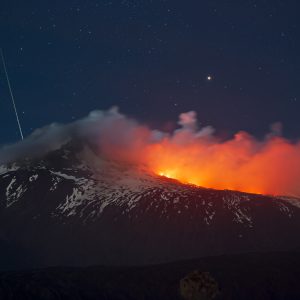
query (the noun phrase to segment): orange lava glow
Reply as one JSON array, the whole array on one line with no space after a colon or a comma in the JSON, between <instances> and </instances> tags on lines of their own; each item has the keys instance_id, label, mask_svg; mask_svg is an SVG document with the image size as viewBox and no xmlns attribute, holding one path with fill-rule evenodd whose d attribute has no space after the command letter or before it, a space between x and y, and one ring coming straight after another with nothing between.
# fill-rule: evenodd
<instances>
[{"instance_id":1,"label":"orange lava glow","mask_svg":"<svg viewBox=\"0 0 300 300\"><path fill-rule=\"evenodd\" d=\"M225 142L207 141L184 143L179 143L173 140L167 139L160 142L147 146L146 152L148 164L153 172L159 175L178 180L183 183L188 183L210 188L236 190L253 193L268 194L293 195L300 196L300 145L292 144L282 138L277 137L265 142L260 143L247 134L242 132L236 135L233 139Z\"/></svg>"},{"instance_id":2,"label":"orange lava glow","mask_svg":"<svg viewBox=\"0 0 300 300\"><path fill-rule=\"evenodd\" d=\"M180 114L178 123L179 127L171 132L165 132L151 129L127 118L114 110L109 113L100 127L99 146L101 152L109 158L128 162L133 165L148 168L150 172L163 176L176 179L184 183L188 183L209 188L235 190L253 193L276 195L283 195L300 197L300 140L291 141L281 136L281 123L275 123L271 125L271 131L262 139L258 139L243 131L238 132L231 138L224 140L214 133L214 129L210 126L199 128L195 111Z\"/></svg>"}]
</instances>

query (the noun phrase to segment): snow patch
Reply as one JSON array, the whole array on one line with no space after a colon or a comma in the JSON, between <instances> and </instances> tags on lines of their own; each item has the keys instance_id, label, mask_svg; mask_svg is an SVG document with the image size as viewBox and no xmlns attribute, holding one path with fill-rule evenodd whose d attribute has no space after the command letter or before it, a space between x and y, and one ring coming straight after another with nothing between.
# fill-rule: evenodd
<instances>
[{"instance_id":1,"label":"snow patch","mask_svg":"<svg viewBox=\"0 0 300 300\"><path fill-rule=\"evenodd\" d=\"M52 174L62 177L66 179L77 181L78 180L83 179L85 178L79 178L72 175L69 175L59 172L50 171Z\"/></svg>"},{"instance_id":2,"label":"snow patch","mask_svg":"<svg viewBox=\"0 0 300 300\"><path fill-rule=\"evenodd\" d=\"M15 171L19 169L21 167L17 166L17 164L15 163L13 164L12 165L8 167L7 165L0 165L0 175L5 174L5 173Z\"/></svg>"},{"instance_id":3,"label":"snow patch","mask_svg":"<svg viewBox=\"0 0 300 300\"><path fill-rule=\"evenodd\" d=\"M300 200L299 198L291 197L280 197L279 199L283 200L294 206L298 208L300 208Z\"/></svg>"},{"instance_id":4,"label":"snow patch","mask_svg":"<svg viewBox=\"0 0 300 300\"><path fill-rule=\"evenodd\" d=\"M28 189L21 184L16 189L16 177L14 176L9 184L6 189L6 203L7 207L10 207L11 205L19 200L26 191Z\"/></svg>"},{"instance_id":5,"label":"snow patch","mask_svg":"<svg viewBox=\"0 0 300 300\"><path fill-rule=\"evenodd\" d=\"M31 176L30 175L29 181L32 182L37 180L38 176L38 174L36 174Z\"/></svg>"}]
</instances>

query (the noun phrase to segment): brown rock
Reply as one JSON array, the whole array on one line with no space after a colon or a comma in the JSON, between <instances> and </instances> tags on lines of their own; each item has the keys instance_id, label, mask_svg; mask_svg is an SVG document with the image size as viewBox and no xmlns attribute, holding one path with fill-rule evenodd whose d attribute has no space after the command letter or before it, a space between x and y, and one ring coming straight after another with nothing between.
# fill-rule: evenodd
<instances>
[{"instance_id":1,"label":"brown rock","mask_svg":"<svg viewBox=\"0 0 300 300\"><path fill-rule=\"evenodd\" d=\"M201 272L197 270L190 273L180 281L180 293L184 300L211 300L216 298L219 293L219 288L217 283L215 279L207 272Z\"/></svg>"}]
</instances>

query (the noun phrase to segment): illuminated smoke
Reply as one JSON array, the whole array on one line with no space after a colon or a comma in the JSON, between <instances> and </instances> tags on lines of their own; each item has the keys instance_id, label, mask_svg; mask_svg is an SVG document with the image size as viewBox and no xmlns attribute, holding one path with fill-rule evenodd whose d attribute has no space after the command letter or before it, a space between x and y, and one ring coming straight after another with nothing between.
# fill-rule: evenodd
<instances>
[{"instance_id":1,"label":"illuminated smoke","mask_svg":"<svg viewBox=\"0 0 300 300\"><path fill-rule=\"evenodd\" d=\"M263 140L259 140L247 133L242 131L235 134L233 138L223 141L214 134L214 129L209 126L199 128L195 112L181 113L178 123L179 127L170 134L157 130L153 130L119 113L116 107L108 111L95 111L84 119L65 125L54 124L38 130L18 144L3 147L0 151L0 163L3 163L26 157L41 156L50 151L58 148L62 145L75 138L83 139L97 148L98 154L114 160L127 161L138 165L143 163L151 172L177 179L182 182L219 189L231 189L249 192L300 196L300 142L293 142L281 137L281 123L272 124L271 131Z\"/></svg>"}]
</instances>

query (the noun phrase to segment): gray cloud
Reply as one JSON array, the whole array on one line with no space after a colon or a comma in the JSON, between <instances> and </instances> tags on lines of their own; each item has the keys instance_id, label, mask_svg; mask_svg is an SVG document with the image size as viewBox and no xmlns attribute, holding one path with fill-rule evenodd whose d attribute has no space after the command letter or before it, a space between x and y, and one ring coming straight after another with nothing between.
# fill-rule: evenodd
<instances>
[{"instance_id":1,"label":"gray cloud","mask_svg":"<svg viewBox=\"0 0 300 300\"><path fill-rule=\"evenodd\" d=\"M68 124L62 124L54 123L36 130L22 141L15 144L3 146L0 150L0 164L19 160L17 159L38 157L42 156L48 152L58 149L72 139L75 138L83 139L98 146L105 151L110 152L116 152L120 155L125 152L133 152L138 151L147 144L157 142L167 137L171 136L159 130L150 130L147 126L140 124L136 121L127 117L119 112L118 107L113 107L106 111L99 110L91 112L87 117ZM174 136L177 141L185 142L186 138L199 137L207 136L212 134L214 130L210 127L205 127L197 132L197 120L195 111L180 114L178 124L182 127L174 132Z\"/></svg>"}]
</instances>

